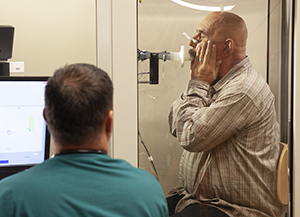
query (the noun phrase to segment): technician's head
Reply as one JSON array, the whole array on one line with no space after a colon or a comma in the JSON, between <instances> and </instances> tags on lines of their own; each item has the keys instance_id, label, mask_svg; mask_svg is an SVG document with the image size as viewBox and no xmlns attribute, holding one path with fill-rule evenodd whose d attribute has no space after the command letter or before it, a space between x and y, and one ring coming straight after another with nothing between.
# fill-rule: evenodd
<instances>
[{"instance_id":1,"label":"technician's head","mask_svg":"<svg viewBox=\"0 0 300 217\"><path fill-rule=\"evenodd\" d=\"M107 123L108 119L112 122L112 109L113 87L112 83L108 75L102 70L92 65L86 64L75 64L71 65L68 65L55 71L54 75L49 80L45 92L45 105L44 115L55 143L62 145L69 145L80 146L102 140L99 137L103 135L109 138L111 130L111 123Z\"/></svg>"},{"instance_id":2,"label":"technician's head","mask_svg":"<svg viewBox=\"0 0 300 217\"><path fill-rule=\"evenodd\" d=\"M220 72L223 78L222 70L227 72L236 64L242 60L246 57L246 47L248 31L245 23L243 19L239 16L233 13L227 12L213 12L206 16L197 28L197 34L193 37L201 43L210 40L216 45L217 51L217 59L222 61Z\"/></svg>"}]
</instances>

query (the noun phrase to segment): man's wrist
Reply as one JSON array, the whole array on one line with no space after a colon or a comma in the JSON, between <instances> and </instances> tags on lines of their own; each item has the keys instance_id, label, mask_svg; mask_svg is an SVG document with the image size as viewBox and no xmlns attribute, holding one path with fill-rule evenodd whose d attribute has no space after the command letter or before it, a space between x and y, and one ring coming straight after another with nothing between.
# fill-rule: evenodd
<instances>
[{"instance_id":1,"label":"man's wrist","mask_svg":"<svg viewBox=\"0 0 300 217\"><path fill-rule=\"evenodd\" d=\"M201 88L205 89L209 89L210 85L209 83L203 80L195 79L191 79L189 82L188 86L199 86Z\"/></svg>"}]
</instances>

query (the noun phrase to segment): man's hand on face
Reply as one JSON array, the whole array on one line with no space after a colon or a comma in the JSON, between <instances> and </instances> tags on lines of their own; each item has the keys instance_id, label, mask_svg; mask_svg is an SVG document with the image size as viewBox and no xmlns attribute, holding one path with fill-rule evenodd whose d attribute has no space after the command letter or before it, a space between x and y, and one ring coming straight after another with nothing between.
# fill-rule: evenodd
<instances>
[{"instance_id":1,"label":"man's hand on face","mask_svg":"<svg viewBox=\"0 0 300 217\"><path fill-rule=\"evenodd\" d=\"M210 85L214 83L218 76L219 71L221 63L222 63L221 60L217 61L216 60L216 46L209 40L208 42L204 42L198 43L195 49L196 55L191 68L191 79L195 79L204 81L210 84Z\"/></svg>"}]
</instances>

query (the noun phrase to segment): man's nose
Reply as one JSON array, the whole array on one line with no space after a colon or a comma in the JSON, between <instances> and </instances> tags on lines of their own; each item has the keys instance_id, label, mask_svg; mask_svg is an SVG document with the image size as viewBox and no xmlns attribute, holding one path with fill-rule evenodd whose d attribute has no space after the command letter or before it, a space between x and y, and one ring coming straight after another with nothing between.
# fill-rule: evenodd
<instances>
[{"instance_id":1,"label":"man's nose","mask_svg":"<svg viewBox=\"0 0 300 217\"><path fill-rule=\"evenodd\" d=\"M201 33L197 33L199 34L196 34L193 38L197 40L199 43L201 40Z\"/></svg>"},{"instance_id":2,"label":"man's nose","mask_svg":"<svg viewBox=\"0 0 300 217\"><path fill-rule=\"evenodd\" d=\"M198 40L199 38L199 34L195 34L197 35L193 36L193 38Z\"/></svg>"}]
</instances>

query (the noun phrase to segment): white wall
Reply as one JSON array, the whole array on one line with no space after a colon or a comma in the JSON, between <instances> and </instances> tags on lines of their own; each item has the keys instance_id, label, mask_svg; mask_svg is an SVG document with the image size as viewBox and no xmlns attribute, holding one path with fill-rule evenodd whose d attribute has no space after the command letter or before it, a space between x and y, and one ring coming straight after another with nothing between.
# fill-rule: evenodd
<instances>
[{"instance_id":1,"label":"white wall","mask_svg":"<svg viewBox=\"0 0 300 217\"><path fill-rule=\"evenodd\" d=\"M7 24L15 26L15 32L13 50L13 55L11 61L24 61L25 65L25 73L11 74L11 76L48 75L52 75L55 69L68 63L83 62L96 64L96 35L95 2L90 0L50 0L52 1L42 0L38 1L34 0L2 0L0 10L0 25Z\"/></svg>"}]
</instances>

